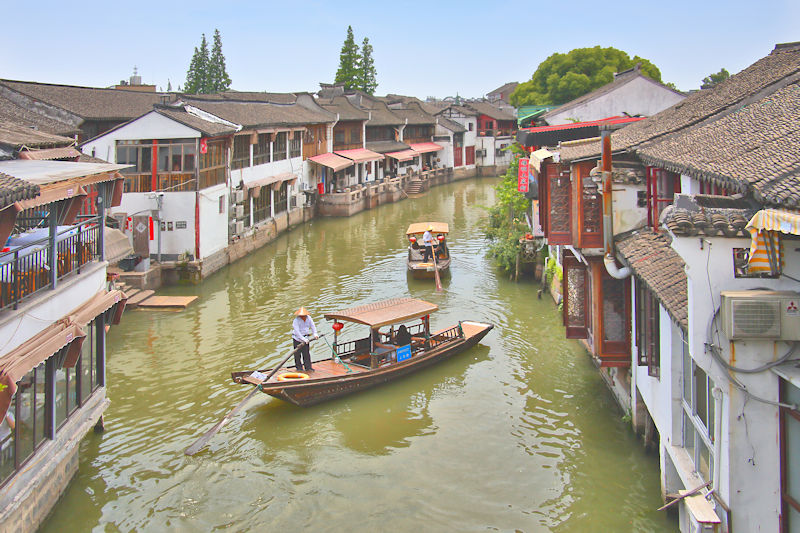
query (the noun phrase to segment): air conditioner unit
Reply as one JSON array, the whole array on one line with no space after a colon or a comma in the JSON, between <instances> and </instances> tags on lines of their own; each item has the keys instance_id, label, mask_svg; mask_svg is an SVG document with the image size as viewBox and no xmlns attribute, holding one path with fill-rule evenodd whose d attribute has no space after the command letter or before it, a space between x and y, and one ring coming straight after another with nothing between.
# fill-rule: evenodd
<instances>
[{"instance_id":1,"label":"air conditioner unit","mask_svg":"<svg viewBox=\"0 0 800 533\"><path fill-rule=\"evenodd\" d=\"M244 206L242 205L236 205L233 210L234 216L235 218L240 219L244 217Z\"/></svg>"},{"instance_id":2,"label":"air conditioner unit","mask_svg":"<svg viewBox=\"0 0 800 533\"><path fill-rule=\"evenodd\" d=\"M480 150L476 150L475 155L476 153L476 157L486 157L487 153L486 149L482 149Z\"/></svg>"},{"instance_id":3,"label":"air conditioner unit","mask_svg":"<svg viewBox=\"0 0 800 533\"><path fill-rule=\"evenodd\" d=\"M729 340L750 339L781 340L800 340L800 293L788 291L776 291L755 290L751 291L722 291L721 296L721 308L724 331Z\"/></svg>"},{"instance_id":4,"label":"air conditioner unit","mask_svg":"<svg viewBox=\"0 0 800 533\"><path fill-rule=\"evenodd\" d=\"M231 199L231 203L233 204L242 203L244 200L244 190L233 190L230 197Z\"/></svg>"},{"instance_id":5,"label":"air conditioner unit","mask_svg":"<svg viewBox=\"0 0 800 533\"><path fill-rule=\"evenodd\" d=\"M237 235L243 234L244 230L244 222L242 221L232 221L230 225L231 229L231 232Z\"/></svg>"}]
</instances>

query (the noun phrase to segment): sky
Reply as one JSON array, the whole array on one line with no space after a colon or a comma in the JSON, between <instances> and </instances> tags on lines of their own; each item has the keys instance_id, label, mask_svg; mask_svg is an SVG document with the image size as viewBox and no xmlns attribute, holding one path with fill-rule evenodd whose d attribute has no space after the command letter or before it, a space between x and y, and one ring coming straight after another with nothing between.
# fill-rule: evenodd
<instances>
[{"instance_id":1,"label":"sky","mask_svg":"<svg viewBox=\"0 0 800 533\"><path fill-rule=\"evenodd\" d=\"M508 82L529 80L541 61L556 52L565 53L577 47L611 46L649 60L661 69L662 81L674 83L680 91L699 88L703 78L724 68L735 74L770 52L776 43L800 41L800 0L765 0L754 2L709 0L560 2L483 0L373 1L252 1L246 0L175 2L140 0L135 2L83 1L73 5L49 0L36 1L36 10L22 11L8 0L0 0L0 10L15 14L5 20L0 36L0 78L106 88L130 77L135 66L144 83L166 90L168 81L174 90L183 83L193 53L205 33L210 45L215 28L221 32L222 48L234 91L315 92L321 82L333 82L348 25L352 26L357 44L369 37L377 70L378 96L391 93L420 97L481 97Z\"/></svg>"}]
</instances>

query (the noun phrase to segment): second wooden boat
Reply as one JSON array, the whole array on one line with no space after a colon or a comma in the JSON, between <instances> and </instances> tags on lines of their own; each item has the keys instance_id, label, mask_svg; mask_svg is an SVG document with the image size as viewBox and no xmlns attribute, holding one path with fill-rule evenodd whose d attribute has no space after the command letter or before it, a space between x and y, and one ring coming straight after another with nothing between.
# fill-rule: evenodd
<instances>
[{"instance_id":1,"label":"second wooden boat","mask_svg":"<svg viewBox=\"0 0 800 533\"><path fill-rule=\"evenodd\" d=\"M407 260L407 268L413 277L419 279L431 279L435 277L434 269L438 267L441 276L449 273L451 258L447 243L447 236L449 232L449 227L447 223L439 222L412 223L408 228L406 234L409 240ZM436 265L432 258L425 258L422 237L429 228L436 242L434 249L436 256Z\"/></svg>"}]
</instances>

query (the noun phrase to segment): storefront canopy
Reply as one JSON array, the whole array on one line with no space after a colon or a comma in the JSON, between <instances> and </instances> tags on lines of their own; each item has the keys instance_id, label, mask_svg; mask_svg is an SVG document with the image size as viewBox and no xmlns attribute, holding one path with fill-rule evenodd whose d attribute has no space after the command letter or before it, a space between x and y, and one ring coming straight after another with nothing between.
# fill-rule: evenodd
<instances>
[{"instance_id":1,"label":"storefront canopy","mask_svg":"<svg viewBox=\"0 0 800 533\"><path fill-rule=\"evenodd\" d=\"M381 154L364 148L357 148L359 149L339 150L334 152L336 155L344 157L358 163L382 160L385 157Z\"/></svg>"},{"instance_id":2,"label":"storefront canopy","mask_svg":"<svg viewBox=\"0 0 800 533\"><path fill-rule=\"evenodd\" d=\"M340 156L333 153L325 153L309 158L309 160L332 169L335 172L339 171L354 165L354 161Z\"/></svg>"},{"instance_id":3,"label":"storefront canopy","mask_svg":"<svg viewBox=\"0 0 800 533\"><path fill-rule=\"evenodd\" d=\"M411 150L405 150L397 152L387 153L385 156L393 158L399 161L407 161L412 159L418 156L420 153L410 149Z\"/></svg>"},{"instance_id":4,"label":"storefront canopy","mask_svg":"<svg viewBox=\"0 0 800 533\"><path fill-rule=\"evenodd\" d=\"M430 142L422 143L410 144L410 148L414 151L420 153L425 153L438 151L443 150L442 146L436 143Z\"/></svg>"}]
</instances>

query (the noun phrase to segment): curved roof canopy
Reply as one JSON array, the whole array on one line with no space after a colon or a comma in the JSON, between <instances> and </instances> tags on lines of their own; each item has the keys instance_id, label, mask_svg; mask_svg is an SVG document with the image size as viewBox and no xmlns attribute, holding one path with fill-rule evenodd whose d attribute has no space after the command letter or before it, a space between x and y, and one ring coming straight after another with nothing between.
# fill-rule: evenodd
<instances>
[{"instance_id":1,"label":"curved roof canopy","mask_svg":"<svg viewBox=\"0 0 800 533\"><path fill-rule=\"evenodd\" d=\"M324 318L329 319L359 323L374 328L394 324L424 316L438 310L438 306L422 300L410 298L398 298L378 302L331 313L325 313Z\"/></svg>"}]
</instances>

